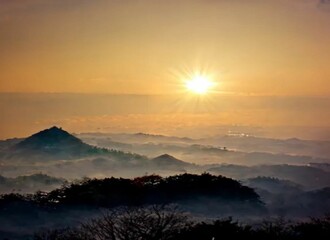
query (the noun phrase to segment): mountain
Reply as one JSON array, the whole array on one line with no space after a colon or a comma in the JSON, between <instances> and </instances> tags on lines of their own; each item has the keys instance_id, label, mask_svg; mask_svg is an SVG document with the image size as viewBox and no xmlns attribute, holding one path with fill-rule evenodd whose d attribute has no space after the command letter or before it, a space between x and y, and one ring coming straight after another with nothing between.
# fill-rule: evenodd
<instances>
[{"instance_id":1,"label":"mountain","mask_svg":"<svg viewBox=\"0 0 330 240\"><path fill-rule=\"evenodd\" d=\"M197 139L193 139L170 137L158 135L152 135L141 133L135 134L87 133L77 135L86 143L100 147L113 148L121 151L137 153L151 158L166 153L170 155L176 156L184 161L199 164L225 163L249 165L264 164L308 164L313 162L324 163L330 162L330 159L319 157L311 150L319 146L316 141L306 141L294 139L285 140L281 140L251 137L230 137ZM324 142L319 142L323 149L318 147L322 156L326 156L325 150L328 145ZM294 145L297 141L305 143L305 145L299 144ZM308 146L309 151L301 151ZM289 147L286 148L286 142L290 142Z\"/></svg>"},{"instance_id":2,"label":"mountain","mask_svg":"<svg viewBox=\"0 0 330 240\"><path fill-rule=\"evenodd\" d=\"M92 141L99 143L97 145L106 147L107 142L110 138L112 141L134 145L139 145L152 144L156 146L160 144L170 146L187 146L195 144L206 146L220 147L241 152L260 152L265 153L286 155L299 157L300 156L308 156L316 158L328 159L330 152L330 141L322 140L307 140L295 138L283 139L278 139L259 137L243 134L230 134L204 138L195 139L191 138L159 135L155 135L143 133L130 134L126 133L81 133L77 136L87 142ZM170 154L175 154L167 151L165 151Z\"/></svg>"},{"instance_id":3,"label":"mountain","mask_svg":"<svg viewBox=\"0 0 330 240\"><path fill-rule=\"evenodd\" d=\"M33 159L47 160L64 159L71 159L86 156L100 152L105 151L104 149L100 149L89 145L85 143L81 140L60 128L54 126L54 127L41 131L19 142L7 149L6 153L4 157L14 159L26 159L24 160Z\"/></svg>"},{"instance_id":4,"label":"mountain","mask_svg":"<svg viewBox=\"0 0 330 240\"><path fill-rule=\"evenodd\" d=\"M85 144L79 139L58 127L54 126L54 127L47 129L41 131L31 136L16 144L16 148L21 148L36 149L40 150L41 149L51 149L62 148L67 146L74 147L82 147L80 146Z\"/></svg>"},{"instance_id":5,"label":"mountain","mask_svg":"<svg viewBox=\"0 0 330 240\"><path fill-rule=\"evenodd\" d=\"M246 166L229 164L221 165L209 168L207 171L214 174L219 174L236 179L240 179L255 178L260 176L276 178L287 180L294 182L310 189L322 188L330 186L330 176L329 172L324 171L320 169L304 165L290 165L286 164L276 165L266 165Z\"/></svg>"},{"instance_id":6,"label":"mountain","mask_svg":"<svg viewBox=\"0 0 330 240\"><path fill-rule=\"evenodd\" d=\"M302 192L303 190L303 186L288 180L285 180L272 177L257 177L255 178L250 178L246 180L242 181L245 185L255 189L259 189L268 191L275 194L282 193L290 194Z\"/></svg>"},{"instance_id":7,"label":"mountain","mask_svg":"<svg viewBox=\"0 0 330 240\"><path fill-rule=\"evenodd\" d=\"M167 169L181 169L187 167L191 167L193 164L188 163L180 160L168 154L164 154L162 155L161 155L152 159L151 158L152 163L158 167L158 168Z\"/></svg>"}]
</instances>

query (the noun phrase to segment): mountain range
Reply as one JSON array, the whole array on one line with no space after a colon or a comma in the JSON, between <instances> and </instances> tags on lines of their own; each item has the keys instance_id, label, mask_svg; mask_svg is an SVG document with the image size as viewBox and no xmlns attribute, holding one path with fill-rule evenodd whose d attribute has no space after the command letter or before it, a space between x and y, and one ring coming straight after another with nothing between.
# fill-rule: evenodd
<instances>
[{"instance_id":1,"label":"mountain range","mask_svg":"<svg viewBox=\"0 0 330 240\"><path fill-rule=\"evenodd\" d=\"M73 135L62 129L54 126L34 134L24 139L16 139L0 141L0 159L1 167L0 174L7 177L15 177L21 175L29 175L41 172L52 176L69 179L73 179L86 176L93 177L119 176L135 177L150 173L160 174L164 176L188 172L200 173L205 171L210 173L219 174L241 180L262 176L269 177L274 177L295 182L311 189L330 186L330 177L323 165L328 163L318 161L312 157L258 152L241 152L217 146L199 144L194 139L143 134L117 134L113 135L101 134L91 134ZM161 142L156 142L159 138Z\"/></svg>"},{"instance_id":2,"label":"mountain range","mask_svg":"<svg viewBox=\"0 0 330 240\"><path fill-rule=\"evenodd\" d=\"M6 145L1 148L1 158L4 159L19 160L27 162L40 161L44 162L50 160L70 160L84 158L94 156L106 155L111 156L125 155L125 153L114 150L103 148L101 148L87 144L80 139L69 133L61 128L55 126L48 129L43 130L28 137L27 138L13 141L8 140L4 141L0 145ZM129 158L133 156L128 153Z\"/></svg>"}]
</instances>

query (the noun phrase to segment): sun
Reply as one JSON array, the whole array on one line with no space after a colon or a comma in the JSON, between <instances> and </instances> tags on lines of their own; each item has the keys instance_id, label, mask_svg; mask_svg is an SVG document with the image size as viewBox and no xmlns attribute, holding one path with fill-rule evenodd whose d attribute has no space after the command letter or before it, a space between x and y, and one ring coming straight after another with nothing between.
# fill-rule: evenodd
<instances>
[{"instance_id":1,"label":"sun","mask_svg":"<svg viewBox=\"0 0 330 240\"><path fill-rule=\"evenodd\" d=\"M194 75L190 80L186 81L186 89L196 94L206 94L214 84L207 76L199 75Z\"/></svg>"}]
</instances>

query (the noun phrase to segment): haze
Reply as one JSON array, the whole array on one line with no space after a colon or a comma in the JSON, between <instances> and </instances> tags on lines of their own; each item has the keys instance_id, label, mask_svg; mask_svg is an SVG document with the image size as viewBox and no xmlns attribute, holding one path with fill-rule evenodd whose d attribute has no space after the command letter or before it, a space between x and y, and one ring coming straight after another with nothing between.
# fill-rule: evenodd
<instances>
[{"instance_id":1,"label":"haze","mask_svg":"<svg viewBox=\"0 0 330 240\"><path fill-rule=\"evenodd\" d=\"M330 240L330 4L330 0L33 0L0 0L0 239L82 239L169 240L202 239L285 239L290 240L309 239Z\"/></svg>"},{"instance_id":2,"label":"haze","mask_svg":"<svg viewBox=\"0 0 330 240\"><path fill-rule=\"evenodd\" d=\"M189 135L194 128L197 136L208 128L209 133L214 133L214 127L225 126L274 127L278 129L292 129L274 137L328 138L330 83L330 27L330 1L308 0L286 0L184 1L108 1L62 0L52 1L30 0L25 1L11 0L0 0L0 86L1 96L1 138L25 136L51 124L58 124L71 131L144 132ZM213 75L216 86L212 93L201 99L186 92L183 85L186 72L200 71ZM178 133L178 122L184 131ZM314 134L305 134L307 127ZM196 126L202 127L200 131L196 131ZM225 132L233 129L227 127ZM300 127L293 131L293 127Z\"/></svg>"}]
</instances>

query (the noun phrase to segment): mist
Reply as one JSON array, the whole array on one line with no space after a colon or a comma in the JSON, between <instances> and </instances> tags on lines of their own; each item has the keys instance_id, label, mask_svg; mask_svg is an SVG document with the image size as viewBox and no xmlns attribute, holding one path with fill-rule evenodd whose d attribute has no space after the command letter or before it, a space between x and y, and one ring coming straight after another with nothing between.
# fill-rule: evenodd
<instances>
[{"instance_id":1,"label":"mist","mask_svg":"<svg viewBox=\"0 0 330 240\"><path fill-rule=\"evenodd\" d=\"M329 99L325 97L265 96L253 96L236 94L228 95L194 96L184 94L144 95L79 94L63 93L0 93L0 101L2 112L0 137L3 139L26 136L53 125L59 125L72 132L136 133L141 132L146 133L199 138L232 133L271 138L296 138L319 140L329 140L330 133L328 119L330 115Z\"/></svg>"}]
</instances>

